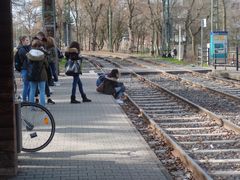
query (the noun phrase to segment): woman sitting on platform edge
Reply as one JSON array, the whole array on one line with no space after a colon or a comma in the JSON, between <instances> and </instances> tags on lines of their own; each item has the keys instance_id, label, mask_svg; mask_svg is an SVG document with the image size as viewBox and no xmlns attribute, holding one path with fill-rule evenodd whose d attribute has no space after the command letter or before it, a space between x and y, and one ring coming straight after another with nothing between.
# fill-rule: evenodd
<instances>
[{"instance_id":1,"label":"woman sitting on platform edge","mask_svg":"<svg viewBox=\"0 0 240 180\"><path fill-rule=\"evenodd\" d=\"M108 74L105 77L102 83L98 86L96 90L99 92L110 95L113 95L115 98L117 103L121 104L124 102L120 99L123 98L123 94L125 91L125 87L123 83L118 81L120 74L118 70L119 69L112 69L112 71Z\"/></svg>"},{"instance_id":2,"label":"woman sitting on platform edge","mask_svg":"<svg viewBox=\"0 0 240 180\"><path fill-rule=\"evenodd\" d=\"M87 98L87 97L84 91L83 90L83 86L79 76L79 74L82 74L82 72L78 72L80 73L75 73L72 75L73 77L72 89L71 100L70 102L73 103L80 103L80 101L77 101L76 98L76 92L77 84L83 101L81 102L91 102L91 100ZM80 46L78 42L74 41L70 44L69 48L66 49L65 54L66 58L69 62L69 60L76 61L80 67L82 63L82 59L79 55L80 51Z\"/></svg>"}]
</instances>

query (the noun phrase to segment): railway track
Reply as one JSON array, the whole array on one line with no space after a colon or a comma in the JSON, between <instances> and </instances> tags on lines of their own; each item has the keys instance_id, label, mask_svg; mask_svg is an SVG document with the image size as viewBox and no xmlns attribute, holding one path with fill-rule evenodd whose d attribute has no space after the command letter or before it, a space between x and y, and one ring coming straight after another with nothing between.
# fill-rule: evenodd
<instances>
[{"instance_id":1,"label":"railway track","mask_svg":"<svg viewBox=\"0 0 240 180\"><path fill-rule=\"evenodd\" d=\"M164 77L158 75L145 75L145 78L139 76L133 73L132 75L123 75L124 83L127 88L129 99L138 109L147 121L154 132L165 139L173 148L172 152L175 156L180 158L187 168L191 170L195 179L237 179L240 175L240 145L239 141L240 137L239 133L234 125L233 126L224 124L221 118L208 110L190 102L187 98L180 97L178 92L185 92L185 94L196 95L196 92L202 93L204 88L196 86L193 89L193 86L186 83L184 87L180 82L182 78L175 78L175 80L168 77ZM220 97L213 102L217 102L223 97ZM165 88L159 86L160 83L163 87L165 83ZM191 94L187 90L191 89ZM166 89L167 83L170 84ZM164 82L161 78L165 78ZM228 103L227 99L224 103ZM125 66L130 67L128 66L126 62ZM197 87L201 89L196 89Z\"/></svg>"},{"instance_id":2,"label":"railway track","mask_svg":"<svg viewBox=\"0 0 240 180\"><path fill-rule=\"evenodd\" d=\"M203 107L216 114L224 120L228 121L239 126L240 124L239 119L240 121L240 99L230 94L219 91L220 86L224 87L224 85L219 84L217 88L215 85L216 89L213 89L214 83L211 87L212 81L209 80L204 82L208 84L208 86L201 82L196 83L194 79L190 81L175 75L171 75L167 73L163 73L154 75L152 74L143 76L147 78L152 81L157 83L163 87L189 100L202 107ZM185 76L191 79L191 73L186 73ZM240 128L238 128L237 132L240 132ZM229 88L225 85L225 89ZM196 76L196 82L198 79Z\"/></svg>"},{"instance_id":3,"label":"railway track","mask_svg":"<svg viewBox=\"0 0 240 180\"><path fill-rule=\"evenodd\" d=\"M175 97L174 97L161 88L150 83L146 80L140 80L130 77L126 77L125 83L127 88L127 92L130 98L145 115L156 131L162 135L164 135L167 140L174 148L173 153L181 159L189 169L191 169L196 179L234 179L240 176L239 166L240 159L239 140L240 136L235 132L219 126L219 124L213 121L213 117L206 112L202 111Z\"/></svg>"},{"instance_id":4,"label":"railway track","mask_svg":"<svg viewBox=\"0 0 240 180\"><path fill-rule=\"evenodd\" d=\"M186 72L188 73L177 74L178 76L179 77L184 80L194 82L195 84L199 84L205 87L222 93L233 97L234 99L238 99L240 102L240 83L239 83L235 81L218 78L209 76L208 75L194 72Z\"/></svg>"},{"instance_id":5,"label":"railway track","mask_svg":"<svg viewBox=\"0 0 240 180\"><path fill-rule=\"evenodd\" d=\"M209 76L203 73L199 73L188 70L183 69L180 71L169 71L169 73L165 73L163 72L159 74L153 75L149 73L149 75L143 70L147 77L153 81L183 97L207 109L220 116L221 118L239 126L240 126L240 83L233 81ZM142 68L150 68L153 66L154 69L156 69L155 65L152 64L148 61L143 64L138 63L136 58L133 64L135 64ZM122 59L121 61L117 60L119 64L125 67L130 67L126 66L127 62L130 64L134 61L130 59ZM127 61L124 64L120 64L125 61ZM240 129L237 131L240 132Z\"/></svg>"}]
</instances>

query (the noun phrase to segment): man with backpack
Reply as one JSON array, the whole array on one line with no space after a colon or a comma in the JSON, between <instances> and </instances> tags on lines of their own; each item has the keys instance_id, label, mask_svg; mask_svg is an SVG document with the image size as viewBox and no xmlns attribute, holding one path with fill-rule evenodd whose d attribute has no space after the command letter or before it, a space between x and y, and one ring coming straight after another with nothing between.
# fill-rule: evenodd
<instances>
[{"instance_id":1,"label":"man with backpack","mask_svg":"<svg viewBox=\"0 0 240 180\"><path fill-rule=\"evenodd\" d=\"M30 50L31 49L29 39L27 36L22 36L20 37L19 38L19 44L17 48L17 51L14 58L15 62L15 68L17 71L21 73L21 75L23 83L22 100L25 101L29 100L29 82L27 77L28 59L26 55Z\"/></svg>"}]
</instances>

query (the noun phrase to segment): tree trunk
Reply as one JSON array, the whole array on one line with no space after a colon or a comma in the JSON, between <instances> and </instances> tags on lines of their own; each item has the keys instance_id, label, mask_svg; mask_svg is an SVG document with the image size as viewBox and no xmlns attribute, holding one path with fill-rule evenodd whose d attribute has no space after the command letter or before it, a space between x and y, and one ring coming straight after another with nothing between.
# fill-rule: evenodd
<instances>
[{"instance_id":1,"label":"tree trunk","mask_svg":"<svg viewBox=\"0 0 240 180\"><path fill-rule=\"evenodd\" d=\"M195 44L195 38L196 37L192 36L192 54L194 57L195 59L196 55Z\"/></svg>"},{"instance_id":2,"label":"tree trunk","mask_svg":"<svg viewBox=\"0 0 240 180\"><path fill-rule=\"evenodd\" d=\"M132 53L134 48L134 40L132 26L130 23L128 28L129 38L129 45L128 49L130 53Z\"/></svg>"},{"instance_id":3,"label":"tree trunk","mask_svg":"<svg viewBox=\"0 0 240 180\"><path fill-rule=\"evenodd\" d=\"M154 56L154 46L155 36L154 38L155 34L155 29L153 25L152 34L151 47L151 56Z\"/></svg>"},{"instance_id":4,"label":"tree trunk","mask_svg":"<svg viewBox=\"0 0 240 180\"><path fill-rule=\"evenodd\" d=\"M97 22L95 21L92 25L92 39L91 46L92 48L91 49L92 51L96 51L97 41L96 43L97 38L96 25Z\"/></svg>"},{"instance_id":5,"label":"tree trunk","mask_svg":"<svg viewBox=\"0 0 240 180\"><path fill-rule=\"evenodd\" d=\"M223 19L223 31L226 31L226 7L225 2L226 1L222 0L222 3L223 7L222 9L223 13L222 11L223 15L222 13Z\"/></svg>"}]
</instances>

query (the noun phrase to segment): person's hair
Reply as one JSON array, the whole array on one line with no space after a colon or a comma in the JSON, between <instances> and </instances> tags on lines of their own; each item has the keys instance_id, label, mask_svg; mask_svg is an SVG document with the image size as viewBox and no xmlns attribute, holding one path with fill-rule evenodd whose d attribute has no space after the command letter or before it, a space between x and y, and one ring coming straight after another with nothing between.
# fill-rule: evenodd
<instances>
[{"instance_id":1,"label":"person's hair","mask_svg":"<svg viewBox=\"0 0 240 180\"><path fill-rule=\"evenodd\" d=\"M109 77L118 78L119 77L119 73L118 69L112 69L108 76Z\"/></svg>"},{"instance_id":2,"label":"person's hair","mask_svg":"<svg viewBox=\"0 0 240 180\"><path fill-rule=\"evenodd\" d=\"M36 35L37 38L45 42L47 41L45 33L41 31L39 31Z\"/></svg>"},{"instance_id":3,"label":"person's hair","mask_svg":"<svg viewBox=\"0 0 240 180\"><path fill-rule=\"evenodd\" d=\"M73 43L72 41L69 47L70 48L75 48L79 51L77 52L80 53L80 45L77 41L73 41Z\"/></svg>"},{"instance_id":4,"label":"person's hair","mask_svg":"<svg viewBox=\"0 0 240 180\"><path fill-rule=\"evenodd\" d=\"M43 46L43 42L41 40L37 39L33 39L31 43L32 48L39 48Z\"/></svg>"},{"instance_id":5,"label":"person's hair","mask_svg":"<svg viewBox=\"0 0 240 180\"><path fill-rule=\"evenodd\" d=\"M49 36L48 38L47 36L46 47L47 48L51 48L55 46L55 43L54 38Z\"/></svg>"},{"instance_id":6,"label":"person's hair","mask_svg":"<svg viewBox=\"0 0 240 180\"><path fill-rule=\"evenodd\" d=\"M19 44L23 45L22 44L22 40L23 41L27 38L29 37L25 35L21 36L19 38Z\"/></svg>"},{"instance_id":7,"label":"person's hair","mask_svg":"<svg viewBox=\"0 0 240 180\"><path fill-rule=\"evenodd\" d=\"M39 36L43 38L44 37L46 37L45 33L41 31L39 31L36 36Z\"/></svg>"}]
</instances>

